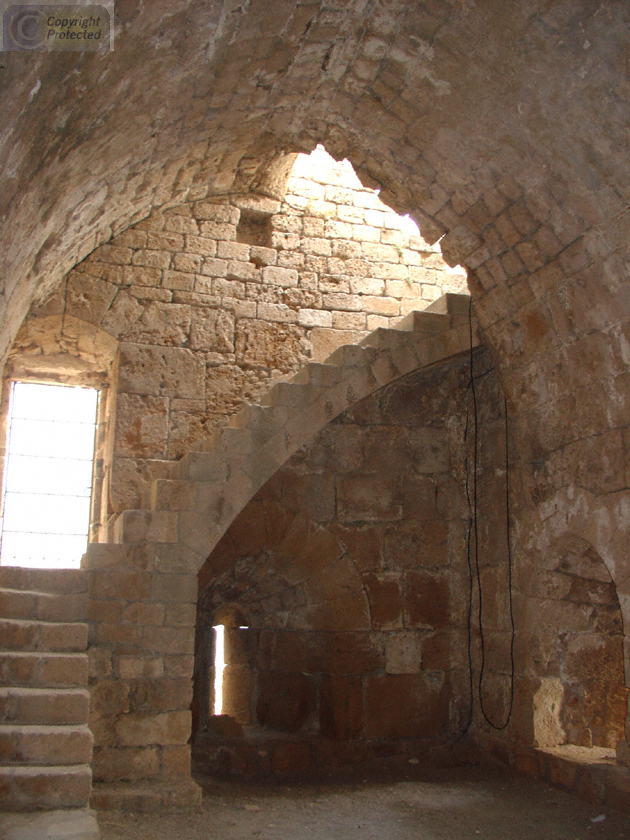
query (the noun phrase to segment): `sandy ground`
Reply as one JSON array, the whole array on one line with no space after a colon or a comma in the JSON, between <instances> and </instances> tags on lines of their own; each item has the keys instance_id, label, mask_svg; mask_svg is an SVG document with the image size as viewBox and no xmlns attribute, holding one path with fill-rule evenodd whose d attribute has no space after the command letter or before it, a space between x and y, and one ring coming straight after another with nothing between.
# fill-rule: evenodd
<instances>
[{"instance_id":1,"label":"sandy ground","mask_svg":"<svg viewBox=\"0 0 630 840\"><path fill-rule=\"evenodd\" d=\"M502 771L471 768L425 771L411 768L396 779L371 778L348 781L270 786L199 780L205 790L202 810L166 814L98 813L103 840L241 840L419 840L559 840L630 840L630 817L596 805L592 805L554 788Z\"/></svg>"}]
</instances>

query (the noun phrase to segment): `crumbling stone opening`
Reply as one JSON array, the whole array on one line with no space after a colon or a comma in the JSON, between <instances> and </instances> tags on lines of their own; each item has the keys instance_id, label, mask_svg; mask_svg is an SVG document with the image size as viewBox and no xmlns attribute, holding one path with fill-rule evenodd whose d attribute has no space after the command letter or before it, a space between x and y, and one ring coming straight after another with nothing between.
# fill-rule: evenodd
<instances>
[{"instance_id":1,"label":"crumbling stone opening","mask_svg":"<svg viewBox=\"0 0 630 840\"><path fill-rule=\"evenodd\" d=\"M201 727L224 734L242 731L241 727L252 722L252 681L249 650L251 646L251 636L247 618L236 604L221 603L219 607L197 624L195 644L195 671L194 678L196 686L192 704L194 733ZM218 673L217 663L221 666ZM217 644L220 648L218 657Z\"/></svg>"}]
</instances>

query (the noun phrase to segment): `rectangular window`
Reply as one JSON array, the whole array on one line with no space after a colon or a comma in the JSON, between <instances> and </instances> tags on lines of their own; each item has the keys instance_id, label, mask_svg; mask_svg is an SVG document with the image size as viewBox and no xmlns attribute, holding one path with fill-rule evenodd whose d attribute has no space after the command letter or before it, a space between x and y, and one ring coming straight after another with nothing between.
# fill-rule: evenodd
<instances>
[{"instance_id":1,"label":"rectangular window","mask_svg":"<svg viewBox=\"0 0 630 840\"><path fill-rule=\"evenodd\" d=\"M94 389L16 382L12 385L7 438L7 455L5 463L2 529L0 549L2 564L44 568L78 568L88 540L98 392Z\"/></svg>"}]
</instances>

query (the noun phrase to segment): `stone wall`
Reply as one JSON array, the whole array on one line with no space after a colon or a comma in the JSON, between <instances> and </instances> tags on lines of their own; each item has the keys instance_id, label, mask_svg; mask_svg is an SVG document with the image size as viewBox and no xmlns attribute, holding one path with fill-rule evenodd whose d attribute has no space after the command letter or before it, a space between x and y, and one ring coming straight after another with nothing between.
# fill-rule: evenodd
<instances>
[{"instance_id":1,"label":"stone wall","mask_svg":"<svg viewBox=\"0 0 630 840\"><path fill-rule=\"evenodd\" d=\"M229 0L196 6L191 27L190 3L172 0L167 18L160 9L120 0L116 7L121 32L104 76L101 60L87 61L80 55L6 53L0 83L8 92L0 101L7 137L0 151L4 176L0 200L2 216L2 350L9 347L32 300L39 300L96 247L156 211L232 193L273 194L289 151L310 150L321 142L338 157L349 157L365 185L381 186L384 199L401 213L412 212L427 239L439 239L449 262L465 264L485 341L492 350L512 410L521 459L522 506L515 511L517 561L540 567L561 546L576 540L602 559L616 587L627 627L630 617L628 428L630 420L628 253L630 152L625 139L630 117L623 60L629 49L629 9L623 2L515 3L509 7L484 0L475 3L289 3L258 0L236 7Z\"/></svg>"},{"instance_id":2,"label":"stone wall","mask_svg":"<svg viewBox=\"0 0 630 840\"><path fill-rule=\"evenodd\" d=\"M100 540L106 540L111 516L141 505L142 488L152 479L166 476L168 462L179 458L246 402L258 399L274 382L296 371L309 360L321 360L341 344L358 341L374 328L387 325L414 309L423 309L445 291L455 291L466 285L464 271L448 269L437 246L427 244L407 221L382 204L376 191L363 188L348 161L337 163L321 148L309 155L296 156L282 201L252 194L183 204L172 210L152 215L100 247L69 273L53 296L27 316L11 352L6 377L54 380L83 382L78 373L99 360L113 391L108 416L116 422L103 468L104 484Z\"/></svg>"},{"instance_id":3,"label":"stone wall","mask_svg":"<svg viewBox=\"0 0 630 840\"><path fill-rule=\"evenodd\" d=\"M543 555L531 550L524 525L532 511L524 476L526 459L515 418L505 402L496 371L487 355L474 362L476 422L472 394L468 406L467 467L471 508L468 515L475 519L475 496L479 540L477 553L474 527L471 533L471 564L477 590L473 593L475 692L475 728L519 744L552 747L565 744L614 748L623 737L628 691L624 679L624 633L618 594L607 567L592 545L573 535L548 546ZM482 622L485 663L483 678L479 685L482 649L479 631L478 580L482 580ZM510 643L512 616L516 630L514 642L515 679L512 703L510 680L505 677L511 670ZM509 488L512 612L510 616L507 515ZM509 461L506 466L506 409L508 413L508 437ZM475 490L475 437L477 449Z\"/></svg>"},{"instance_id":4,"label":"stone wall","mask_svg":"<svg viewBox=\"0 0 630 840\"><path fill-rule=\"evenodd\" d=\"M120 779L168 779L168 791L181 782L184 798L191 793L187 745L190 734L190 700L198 578L197 571L237 514L285 461L331 420L352 404L406 373L462 352L468 340L468 300L449 298L448 314L419 313L412 319L418 330L386 330L374 332L366 346L345 346L334 353L327 365L310 364L295 381L277 384L268 397L268 405L247 407L208 441L207 447L172 464L171 478L153 482L149 509L124 512L115 523L116 544L91 543L83 562L88 571L92 708L91 724L96 741L95 776L110 783Z\"/></svg>"},{"instance_id":5,"label":"stone wall","mask_svg":"<svg viewBox=\"0 0 630 840\"><path fill-rule=\"evenodd\" d=\"M238 606L249 663L249 695L236 719L274 733L296 733L311 743L313 762L357 761L398 749L402 738L424 745L454 739L464 725L467 676L465 665L465 533L462 455L467 364L414 375L363 401L329 425L283 467L238 517L201 570L198 615L198 707L211 696L204 686L209 664L203 645L225 602ZM217 753L225 764L226 744L201 738L196 754L200 765L216 770ZM227 669L228 709L239 706L231 695L246 688L233 682ZM232 772L238 772L245 744L232 743ZM274 768L279 760L271 748L267 759ZM253 770L247 761L241 773ZM206 727L207 709L199 731Z\"/></svg>"},{"instance_id":6,"label":"stone wall","mask_svg":"<svg viewBox=\"0 0 630 840\"><path fill-rule=\"evenodd\" d=\"M196 766L207 771L251 775L304 770L318 764L349 763L394 753L419 754L455 742L471 722L473 732L506 726L507 739L531 746L570 744L614 747L623 736L625 707L621 615L615 589L601 560L581 545L549 557L541 574L518 552L510 583L506 520L505 407L497 376L487 353L475 354L475 395L471 391L469 359L408 376L364 400L332 422L278 472L237 517L200 572L193 712ZM223 718L213 717L213 624L227 624ZM515 624L514 701L510 696L512 681L510 596ZM523 502L517 481L511 499L514 514ZM483 642L479 631L479 579L481 583ZM468 635L469 608L472 637L469 662ZM518 472L517 452L512 452L512 469ZM227 606L238 616L225 621Z\"/></svg>"}]
</instances>

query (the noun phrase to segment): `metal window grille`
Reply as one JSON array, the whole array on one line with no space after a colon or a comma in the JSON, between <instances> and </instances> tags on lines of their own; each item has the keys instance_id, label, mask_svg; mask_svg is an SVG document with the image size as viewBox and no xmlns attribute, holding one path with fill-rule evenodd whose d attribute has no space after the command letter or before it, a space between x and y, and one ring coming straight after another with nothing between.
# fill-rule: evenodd
<instances>
[{"instance_id":1,"label":"metal window grille","mask_svg":"<svg viewBox=\"0 0 630 840\"><path fill-rule=\"evenodd\" d=\"M2 565L61 568L78 567L87 544L89 524L98 400L98 390L21 382L13 382L11 394L5 466L0 551Z\"/></svg>"}]
</instances>

